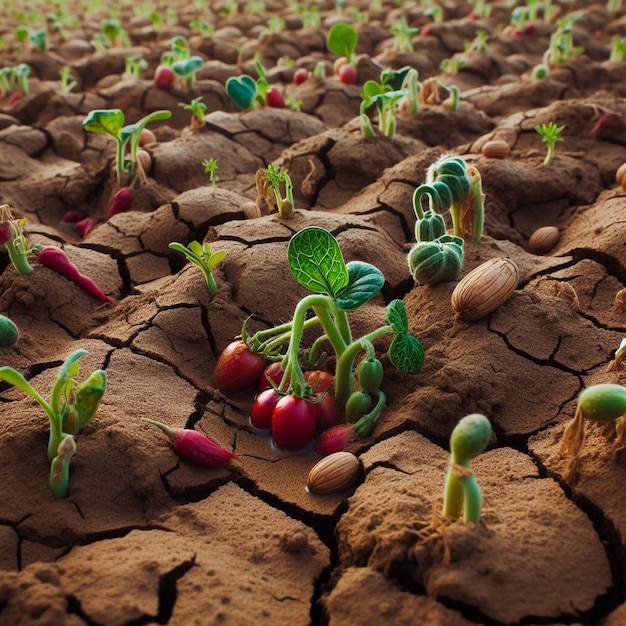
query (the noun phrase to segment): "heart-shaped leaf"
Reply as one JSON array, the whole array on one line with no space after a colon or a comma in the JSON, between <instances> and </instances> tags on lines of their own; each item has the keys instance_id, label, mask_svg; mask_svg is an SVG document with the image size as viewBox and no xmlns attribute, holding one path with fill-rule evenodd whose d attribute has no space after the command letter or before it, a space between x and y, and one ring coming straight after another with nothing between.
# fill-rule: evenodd
<instances>
[{"instance_id":1,"label":"heart-shaped leaf","mask_svg":"<svg viewBox=\"0 0 626 626\"><path fill-rule=\"evenodd\" d=\"M237 107L243 110L247 109L251 107L257 94L257 84L250 76L245 75L238 77L230 77L226 82L225 87L226 91Z\"/></svg>"},{"instance_id":2,"label":"heart-shaped leaf","mask_svg":"<svg viewBox=\"0 0 626 626\"><path fill-rule=\"evenodd\" d=\"M423 346L417 338L408 333L402 333L395 336L389 348L388 355L391 362L397 369L409 374L414 374L422 367L425 358L425 354Z\"/></svg>"},{"instance_id":3,"label":"heart-shaped leaf","mask_svg":"<svg viewBox=\"0 0 626 626\"><path fill-rule=\"evenodd\" d=\"M399 299L396 299L387 304L385 317L387 322L392 328L395 333L398 334L408 333L408 318L406 312L405 306L403 301Z\"/></svg>"}]
</instances>

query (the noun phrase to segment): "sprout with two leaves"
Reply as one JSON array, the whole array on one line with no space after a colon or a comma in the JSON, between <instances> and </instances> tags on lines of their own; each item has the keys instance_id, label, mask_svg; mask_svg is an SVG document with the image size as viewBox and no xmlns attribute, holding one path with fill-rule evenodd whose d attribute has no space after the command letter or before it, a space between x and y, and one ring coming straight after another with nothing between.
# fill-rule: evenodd
<instances>
[{"instance_id":1,"label":"sprout with two leaves","mask_svg":"<svg viewBox=\"0 0 626 626\"><path fill-rule=\"evenodd\" d=\"M78 349L70 354L60 368L48 402L16 369L8 366L0 367L0 379L32 396L41 406L48 416L50 427L47 455L51 465L49 480L49 485L56 498L66 498L69 484L69 468L70 460L76 450L74 438L84 426L92 420L98 408L102 397L106 389L106 372L100 369L95 370L84 382L78 385L75 379L79 371L79 360L89 353L83 349Z\"/></svg>"},{"instance_id":2,"label":"sprout with two leaves","mask_svg":"<svg viewBox=\"0 0 626 626\"><path fill-rule=\"evenodd\" d=\"M410 250L407 259L411 273L417 283L434 285L440 282L457 279L462 267L465 236L469 233L475 241L480 241L483 229L484 211L484 197L481 178L477 169L473 166L468 167L462 158L454 155L444 155L429 167L427 171L426 182L415 189L413 197L413 206L417 219L415 227L416 244ZM448 234L443 216L448 210L451 215L453 226L453 235ZM425 197L428 198L428 209L424 210L422 203Z\"/></svg>"},{"instance_id":3,"label":"sprout with two leaves","mask_svg":"<svg viewBox=\"0 0 626 626\"><path fill-rule=\"evenodd\" d=\"M187 247L178 242L171 242L168 246L172 249L183 254L189 261L196 265L202 270L209 293L213 294L217 292L217 285L212 273L215 266L227 256L227 251L213 251L208 242L201 244L197 241L191 241Z\"/></svg>"}]
</instances>

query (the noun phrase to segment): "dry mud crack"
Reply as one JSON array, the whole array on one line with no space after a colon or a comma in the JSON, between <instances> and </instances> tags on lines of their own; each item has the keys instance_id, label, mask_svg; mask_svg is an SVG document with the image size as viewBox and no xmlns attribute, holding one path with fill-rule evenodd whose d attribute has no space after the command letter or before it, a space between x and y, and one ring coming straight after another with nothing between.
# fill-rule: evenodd
<instances>
[{"instance_id":1,"label":"dry mud crack","mask_svg":"<svg viewBox=\"0 0 626 626\"><path fill-rule=\"evenodd\" d=\"M443 23L435 23L420 3L347 3L369 18L359 24L356 11L337 15L334 2L319 2L320 26L309 28L290 3L268 2L263 12L240 5L236 19L206 6L215 30L211 35L198 30L199 9L183 5L159 27L126 3L117 7L132 46L111 45L101 54L90 43L110 8L94 9L66 42L51 32L51 49L39 54L15 40L16 13L3 6L4 65L30 64L30 93L9 106L4 93L0 99L0 201L24 219L30 245L62 245L74 263L116 302L102 305L60 275L36 263L32 276L18 276L3 248L0 254L0 310L21 329L17 345L0 349L0 365L13 366L46 395L62 362L74 349L86 349L80 371L106 370L107 388L96 417L80 435L67 499L55 500L48 488L46 415L34 399L3 383L0 400L0 626L281 625L298 626L572 624L618 626L626 623L626 462L606 428L590 425L576 471L570 474L557 449L582 389L601 382L626 384L623 371L607 369L626 331L626 315L616 296L626 285L626 195L614 177L626 157L626 62L610 60L611 36L625 36L623 11L582 1L553 3L559 19L571 17L574 42L583 49L540 80L532 76L558 24L538 18L531 32L516 37L508 28L511 3L493 2L491 16L471 16L473 4L449 4ZM346 260L374 263L386 277L381 293L351 316L355 336L384 324L386 303L403 298L410 328L427 349L424 367L412 377L393 370L384 337L375 343L385 367L386 408L372 435L348 444L364 465L357 486L338 495L316 496L304 490L315 456L280 452L249 425L252 393L226 398L210 380L220 352L248 324L253 332L291 319L303 291L287 266L287 244L294 233L314 224L335 234ZM463 275L491 258L510 257L519 267L520 283L511 297L486 318L471 323L456 318L449 302L457 281L416 286L405 261L414 237L413 193L434 161L451 151L479 170L485 194L485 231L480 243L466 241ZM152 126L156 140L145 147L151 158L146 180L137 186L132 211L104 219L115 182L113 141L83 129L82 121L92 109L122 108L129 123L157 109L172 110L171 119ZM489 416L494 432L487 451L472 464L485 499L481 523L432 528L447 471L449 435L459 419L472 412ZM421 82L433 78L461 88L458 111L441 102L424 103L416 116L399 110L395 137L364 137L358 115L363 82L378 79L383 68L418 68ZM223 468L203 469L178 458L163 435L143 422L143 417L198 430L240 457ZM255 75L255 58L268 69L268 81L302 104L300 110L261 108L240 112L225 92L228 76ZM288 170L294 183L295 213L282 220L274 212L246 220L245 206L256 198L255 173L270 163ZM156 88L153 71L178 34L204 62L193 87ZM332 73L333 56L325 48L325 34L335 21L353 21L358 29L357 85L342 84ZM214 270L218 291L209 295L202 274L167 244L204 240L228 255ZM557 225L560 240L546 255L530 254L526 245L535 228ZM550 121L565 127L551 166L542 165L546 147L534 128ZM401 16L421 30L412 37L413 52L395 50L390 29ZM61 221L66 211L79 209L97 222L85 239ZM185 104L200 96L207 105L205 125L192 130ZM503 159L486 158L481 149L491 139L505 140L512 150ZM312 70L320 63L327 77L292 83L297 66ZM148 63L140 77L124 75L125 59L138 55ZM72 93L61 92L57 75L66 64L78 82ZM218 188L213 190L201 162L212 157L219 162ZM271 14L285 18L284 33L263 34ZM440 69L440 62L458 55L466 62L455 75ZM487 33L486 53L464 50L481 32Z\"/></svg>"}]
</instances>

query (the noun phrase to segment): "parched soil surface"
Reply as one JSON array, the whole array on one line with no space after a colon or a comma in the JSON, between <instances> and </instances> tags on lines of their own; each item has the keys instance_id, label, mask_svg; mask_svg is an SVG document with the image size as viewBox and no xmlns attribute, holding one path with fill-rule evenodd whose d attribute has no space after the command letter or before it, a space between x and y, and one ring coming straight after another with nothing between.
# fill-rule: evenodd
<instances>
[{"instance_id":1,"label":"parched soil surface","mask_svg":"<svg viewBox=\"0 0 626 626\"><path fill-rule=\"evenodd\" d=\"M90 43L110 14L108 7L80 13L64 39L49 23L50 50L42 53L15 39L16 9L3 9L4 63L30 65L30 93L15 102L0 101L0 201L25 220L30 245L62 245L74 263L116 301L105 305L33 259L33 274L18 276L3 248L0 258L0 311L20 327L19 343L0 350L0 364L14 367L47 397L62 361L75 349L86 349L80 373L105 369L108 388L95 418L77 437L68 498L57 501L48 489L47 417L35 399L3 383L0 391L0 626L235 625L432 625L626 624L626 459L616 446L614 429L588 424L580 461L571 473L558 450L582 389L601 382L626 384L624 372L609 366L626 331L624 304L616 295L626 286L626 196L614 175L626 158L626 62L610 58L611 37L626 38L626 16L603 3L557 2L551 22L540 13L523 34L510 30L511 2L492 2L490 16L472 14L473 6L452 2L438 24L418 2L386 3L379 10L350 0L340 15L332 2L319 3L320 24L312 27L291 4L268 1L263 11L239 3L237 15L228 16L228 3L166 11L158 28L140 6L116 2L131 47L114 42L98 53ZM253 394L226 397L211 384L217 357L247 321L252 332L288 321L303 292L287 269L287 242L296 231L314 224L334 233L346 259L374 263L386 276L382 293L351 317L356 336L384 324L385 305L395 297L405 300L411 330L426 347L425 365L415 376L398 373L387 360L385 338L375 344L385 367L386 408L372 435L349 444L364 466L358 484L339 495L315 496L304 489L317 456L279 452L248 423ZM460 155L481 173L485 198L485 231L480 243L466 241L463 275L490 258L510 257L520 269L520 284L508 300L487 317L471 322L456 318L449 300L457 281L416 286L405 260L414 239L413 193L434 161L447 152ZM157 109L172 110L171 120L151 125L156 141L146 146L152 161L130 211L104 220L115 184L113 139L83 130L82 121L92 109L122 108L128 124ZM420 82L432 78L460 88L460 105L453 112L445 101L422 104L418 113L398 112L396 137L363 137L358 116L362 84L387 68L418 68ZM455 521L433 530L434 514L440 509L450 433L461 416L481 412L493 423L493 439L472 465L485 500L479 525ZM221 468L201 468L179 458L164 435L141 418L199 430L240 458ZM256 57L266 66L269 79L301 108L238 110L224 90L227 77L254 73ZM297 208L289 219L272 212L248 219L244 210L256 197L255 174L270 163L290 172ZM204 60L194 85L157 89L151 76L176 35ZM358 84L342 84L333 73L325 33L338 20L356 24ZM229 254L214 270L218 291L210 296L200 271L167 244L204 240ZM571 25L576 51L541 80L533 77L559 20L576 16ZM549 121L565 127L552 164L543 165L546 147L534 128ZM560 239L545 255L527 251L529 236L542 226L558 226ZM421 31L412 36L413 53L397 50L390 29L402 17ZM67 210L80 210L98 223L84 239L62 220ZM192 130L186 104L201 96L207 108L205 124ZM505 158L485 157L481 147L495 137L511 146ZM296 68L313 69L322 61L327 76L292 84ZM67 65L78 84L68 93L59 89L59 70ZM213 189L201 163L214 157L219 165L217 189ZM146 60L139 78L124 74L126 58ZM465 62L455 75L440 69L440 62L455 55ZM482 30L487 36L485 51L464 51ZM267 32L271 14L286 20L282 32ZM214 26L212 33L201 34L198 19Z\"/></svg>"}]
</instances>

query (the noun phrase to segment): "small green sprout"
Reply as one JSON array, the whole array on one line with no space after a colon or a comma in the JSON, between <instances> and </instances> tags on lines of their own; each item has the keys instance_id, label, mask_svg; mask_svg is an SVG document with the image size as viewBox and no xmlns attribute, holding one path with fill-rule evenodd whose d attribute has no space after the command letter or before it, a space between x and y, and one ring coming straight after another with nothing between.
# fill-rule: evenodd
<instances>
[{"instance_id":1,"label":"small green sprout","mask_svg":"<svg viewBox=\"0 0 626 626\"><path fill-rule=\"evenodd\" d=\"M29 275L34 271L28 260L28 255L31 251L27 240L23 232L23 228L26 222L26 218L14 219L8 204L4 204L0 206L0 243L6 246L9 257L18 275Z\"/></svg>"},{"instance_id":2,"label":"small green sprout","mask_svg":"<svg viewBox=\"0 0 626 626\"><path fill-rule=\"evenodd\" d=\"M120 109L107 109L103 110L92 110L82 122L83 127L88 131L109 135L115 139L117 147L115 166L118 185L121 185L122 179L125 175L129 175L131 179L130 187L135 182L137 175L137 154L141 132L149 123L170 118L172 113L168 110L156 111L148 115L131 125L124 125L125 115Z\"/></svg>"},{"instance_id":3,"label":"small green sprout","mask_svg":"<svg viewBox=\"0 0 626 626\"><path fill-rule=\"evenodd\" d=\"M614 423L617 444L618 450L626 448L626 426L623 419L626 414L626 387L617 384L606 383L594 385L583 390L579 395L575 416L565 429L559 450L559 457L569 459L563 477L566 479L575 471L585 439L585 420L602 423Z\"/></svg>"},{"instance_id":4,"label":"small green sprout","mask_svg":"<svg viewBox=\"0 0 626 626\"><path fill-rule=\"evenodd\" d=\"M548 150L543 162L543 164L547 166L551 164L555 153L555 143L563 140L561 133L565 126L557 126L555 122L550 122L547 124L543 124L535 126L535 131L542 137L542 141L548 144Z\"/></svg>"},{"instance_id":5,"label":"small green sprout","mask_svg":"<svg viewBox=\"0 0 626 626\"><path fill-rule=\"evenodd\" d=\"M50 432L47 450L47 455L51 465L49 484L55 496L62 498L67 494L69 475L69 458L75 453L75 443L73 437L80 429L91 421L95 414L106 389L106 373L102 370L96 370L81 384L77 386L75 379L79 371L79 360L89 353L83 349L78 349L70 354L62 365L52 389L49 402L44 399L24 377L21 373L8 366L0 367L0 379L34 397L49 417Z\"/></svg>"},{"instance_id":6,"label":"small green sprout","mask_svg":"<svg viewBox=\"0 0 626 626\"><path fill-rule=\"evenodd\" d=\"M201 244L197 241L191 241L187 247L177 242L171 242L168 246L172 249L183 254L188 260L196 265L202 270L209 293L213 294L217 292L217 285L213 276L212 272L216 265L226 257L227 251L218 251L214 252L208 242Z\"/></svg>"},{"instance_id":7,"label":"small green sprout","mask_svg":"<svg viewBox=\"0 0 626 626\"><path fill-rule=\"evenodd\" d=\"M358 35L356 30L351 25L343 23L336 23L330 29L327 36L327 47L330 52L340 57L342 56L346 57L351 65L356 65L356 59L355 54L358 41Z\"/></svg>"},{"instance_id":8,"label":"small green sprout","mask_svg":"<svg viewBox=\"0 0 626 626\"><path fill-rule=\"evenodd\" d=\"M454 428L450 438L450 447L451 453L449 466L445 482L442 514L445 519L458 519L463 512L463 522L479 523L482 506L482 495L474 474L471 469L471 460L484 451L491 437L491 424L485 416L478 414L473 414L463 417Z\"/></svg>"},{"instance_id":9,"label":"small green sprout","mask_svg":"<svg viewBox=\"0 0 626 626\"><path fill-rule=\"evenodd\" d=\"M175 73L183 79L187 88L192 89L194 86L197 72L200 70L204 62L202 58L198 56L190 56L189 58L173 62L172 66L171 66Z\"/></svg>"},{"instance_id":10,"label":"small green sprout","mask_svg":"<svg viewBox=\"0 0 626 626\"><path fill-rule=\"evenodd\" d=\"M114 18L103 21L101 32L112 47L118 45L122 47L130 47L131 45L130 39L126 31L122 27L119 19Z\"/></svg>"},{"instance_id":11,"label":"small green sprout","mask_svg":"<svg viewBox=\"0 0 626 626\"><path fill-rule=\"evenodd\" d=\"M192 100L189 104L179 103L179 106L183 107L183 109L189 111L191 114L190 128L193 130L204 126L206 121L205 117L207 106L205 103L201 102L203 96L200 96Z\"/></svg>"},{"instance_id":12,"label":"small green sprout","mask_svg":"<svg viewBox=\"0 0 626 626\"><path fill-rule=\"evenodd\" d=\"M318 5L314 5L304 9L301 14L303 24L303 28L315 29L319 29L321 25L321 20L320 9Z\"/></svg>"},{"instance_id":13,"label":"small green sprout","mask_svg":"<svg viewBox=\"0 0 626 626\"><path fill-rule=\"evenodd\" d=\"M424 15L432 18L435 23L439 24L443 22L444 17L444 13L442 7L438 5L433 6L429 7L424 11Z\"/></svg>"},{"instance_id":14,"label":"small green sprout","mask_svg":"<svg viewBox=\"0 0 626 626\"><path fill-rule=\"evenodd\" d=\"M267 21L267 25L259 34L259 39L261 40L274 34L278 34L284 31L286 26L285 20L278 15L273 14L268 17Z\"/></svg>"},{"instance_id":15,"label":"small green sprout","mask_svg":"<svg viewBox=\"0 0 626 626\"><path fill-rule=\"evenodd\" d=\"M293 192L293 186L290 175L279 167L276 167L270 163L267 168L258 170L256 176L256 180L257 198L256 203L260 208L264 202L270 211L277 207L279 218L285 218L291 215L295 207Z\"/></svg>"},{"instance_id":16,"label":"small green sprout","mask_svg":"<svg viewBox=\"0 0 626 626\"><path fill-rule=\"evenodd\" d=\"M219 168L216 158L212 158L207 160L205 159L202 163L205 173L209 174L212 188L213 192L215 192L217 188L217 181L218 179L217 172Z\"/></svg>"},{"instance_id":17,"label":"small green sprout","mask_svg":"<svg viewBox=\"0 0 626 626\"><path fill-rule=\"evenodd\" d=\"M71 73L71 68L68 66L63 66L60 71L60 89L62 93L68 93L72 91L77 84L77 82L74 77Z\"/></svg>"},{"instance_id":18,"label":"small green sprout","mask_svg":"<svg viewBox=\"0 0 626 626\"><path fill-rule=\"evenodd\" d=\"M190 22L190 28L199 31L202 36L206 37L210 36L214 33L215 27L210 23L204 20L199 19L195 19Z\"/></svg>"},{"instance_id":19,"label":"small green sprout","mask_svg":"<svg viewBox=\"0 0 626 626\"><path fill-rule=\"evenodd\" d=\"M148 68L148 63L145 59L138 57L127 57L125 60L125 66L124 75L130 77L139 78L142 71Z\"/></svg>"},{"instance_id":20,"label":"small green sprout","mask_svg":"<svg viewBox=\"0 0 626 626\"><path fill-rule=\"evenodd\" d=\"M28 37L33 46L36 50L40 52L44 52L48 50L48 40L47 33L45 29L37 29L29 32Z\"/></svg>"},{"instance_id":21,"label":"small green sprout","mask_svg":"<svg viewBox=\"0 0 626 626\"><path fill-rule=\"evenodd\" d=\"M390 32L393 36L393 49L408 53L413 52L413 47L412 36L419 32L419 28L415 27L410 27L405 16L402 17L390 27Z\"/></svg>"},{"instance_id":22,"label":"small green sprout","mask_svg":"<svg viewBox=\"0 0 626 626\"><path fill-rule=\"evenodd\" d=\"M616 63L623 62L626 58L626 37L622 37L619 35L614 35L611 39L611 51L609 61Z\"/></svg>"}]
</instances>

